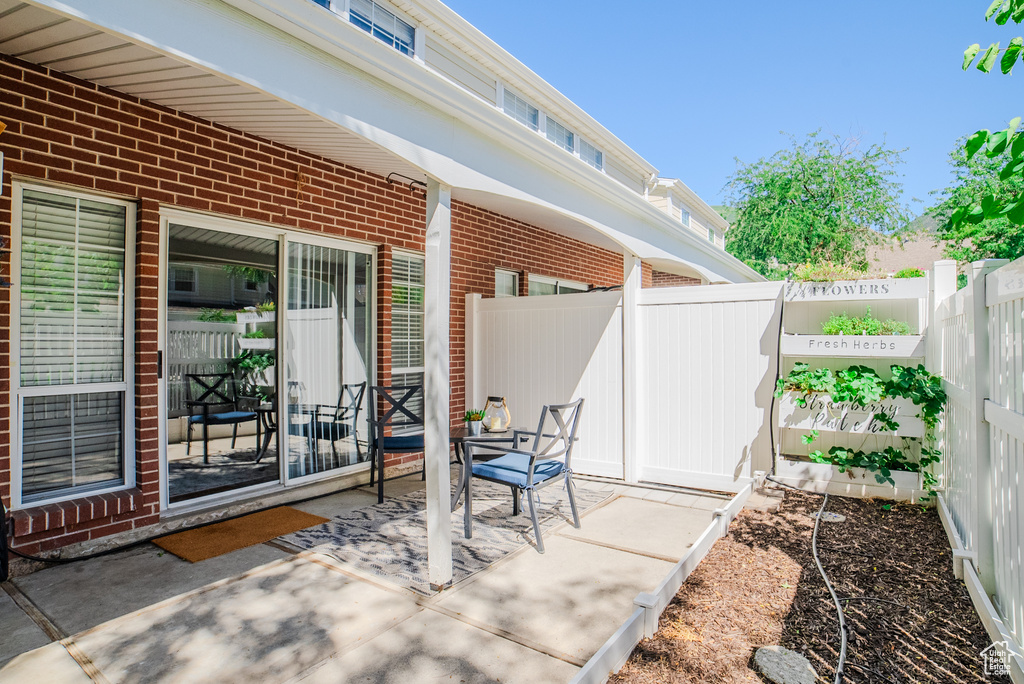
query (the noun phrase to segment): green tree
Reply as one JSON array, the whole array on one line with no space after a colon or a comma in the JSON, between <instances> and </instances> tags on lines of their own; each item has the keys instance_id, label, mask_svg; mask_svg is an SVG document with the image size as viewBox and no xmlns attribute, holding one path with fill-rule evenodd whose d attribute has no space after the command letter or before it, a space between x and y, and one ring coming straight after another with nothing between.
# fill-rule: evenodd
<instances>
[{"instance_id":1,"label":"green tree","mask_svg":"<svg viewBox=\"0 0 1024 684\"><path fill-rule=\"evenodd\" d=\"M824 136L818 131L808 135L803 142L791 137L791 147L750 164L738 163L738 168L726 186L731 206L738 211L738 220L727 233L727 250L763 274L771 277L786 273L796 264L830 262L862 268L867 267L866 246L878 240L881 233L890 233L905 226L909 220L907 209L900 201L902 186L897 180L897 169L902 163L901 152L878 144L862 149L858 141Z\"/></svg>"},{"instance_id":2,"label":"green tree","mask_svg":"<svg viewBox=\"0 0 1024 684\"><path fill-rule=\"evenodd\" d=\"M1024 136L1018 130L1022 118L1012 119L1006 129L997 131L981 130L968 137L959 151L954 151L952 159L957 175L957 181L943 192L943 200L935 214L944 221L938 233L946 243L947 254L963 260L991 257L1016 258L1024 254ZM965 71L977 60L976 69L988 74L998 65L1002 74L1010 74L1019 60L1024 59L1024 38L1018 36L1010 40L1007 48L1000 48L1000 42L992 43L983 53L978 43L968 47L964 54L962 66ZM1003 26L1009 21L1019 25L1024 19L1024 0L995 0L988 8L985 18Z\"/></svg>"},{"instance_id":3,"label":"green tree","mask_svg":"<svg viewBox=\"0 0 1024 684\"><path fill-rule=\"evenodd\" d=\"M1017 174L1001 179L1000 174L1009 162L1009 152L989 158L986 154L976 154L969 158L965 146L966 138L961 138L950 153L949 159L955 178L952 184L940 193L941 202L929 212L939 221L935 236L943 242L946 256L961 262L987 258L1003 258L1014 259L1024 254L1024 225L1014 223L1005 215L995 215L976 222L966 220L965 216L987 196L1002 206L1012 204L1015 198L1024 196L1024 176ZM958 210L960 219L954 223L950 219Z\"/></svg>"}]
</instances>

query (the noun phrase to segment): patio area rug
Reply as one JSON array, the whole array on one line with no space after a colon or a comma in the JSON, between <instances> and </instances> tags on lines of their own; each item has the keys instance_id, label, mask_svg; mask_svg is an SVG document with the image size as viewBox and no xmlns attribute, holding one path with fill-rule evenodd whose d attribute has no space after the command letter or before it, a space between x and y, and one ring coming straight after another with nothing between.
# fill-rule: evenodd
<instances>
[{"instance_id":1,"label":"patio area rug","mask_svg":"<svg viewBox=\"0 0 1024 684\"><path fill-rule=\"evenodd\" d=\"M427 576L427 555L425 491L419 490L405 495L387 499L383 504L376 504L334 516L329 522L284 536L282 540L301 548L326 554L382 579L424 595L433 595ZM528 513L512 517L512 496L508 488L482 481L473 485L473 539L465 539L463 533L463 510L461 506L452 513L453 584L464 580L525 545L534 543L532 524ZM564 487L553 485L540 492L540 514L542 534L563 521L571 521L571 510ZM578 486L574 488L580 514L611 496L611 492L598 491Z\"/></svg>"}]
</instances>

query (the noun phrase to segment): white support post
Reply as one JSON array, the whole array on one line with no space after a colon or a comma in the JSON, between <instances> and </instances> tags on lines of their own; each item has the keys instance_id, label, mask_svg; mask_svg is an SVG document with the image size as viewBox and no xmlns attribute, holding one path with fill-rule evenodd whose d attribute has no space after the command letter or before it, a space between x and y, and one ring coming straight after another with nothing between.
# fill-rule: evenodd
<instances>
[{"instance_id":1,"label":"white support post","mask_svg":"<svg viewBox=\"0 0 1024 684\"><path fill-rule=\"evenodd\" d=\"M941 260L934 262L929 281L929 297L927 315L926 352L925 364L930 373L941 375L943 370L943 360L942 321L940 317L940 308L956 293L957 279L957 262L953 260ZM941 452L946 453L945 426L945 419L940 417L940 423L935 429L934 435L936 442L934 446ZM938 478L940 486L944 488L947 484L945 476L948 460L930 466L931 473ZM952 455L946 455L947 459Z\"/></svg>"},{"instance_id":2,"label":"white support post","mask_svg":"<svg viewBox=\"0 0 1024 684\"><path fill-rule=\"evenodd\" d=\"M425 446L424 461L427 503L428 575L430 586L438 591L451 583L453 573L452 556L449 448L450 406L450 361L449 356L450 312L451 188L429 178L427 186L426 239L425 246L425 331L424 442Z\"/></svg>"},{"instance_id":3,"label":"white support post","mask_svg":"<svg viewBox=\"0 0 1024 684\"><path fill-rule=\"evenodd\" d=\"M977 453L976 468L973 481L977 520L977 538L973 550L977 552L977 571L983 587L990 596L995 590L994 559L995 555L994 527L992 493L999 490L993 482L989 427L984 418L984 404L990 393L989 341L988 312L986 301L986 278L989 273L1006 264L1006 260L992 260L973 262L967 274L972 291L971 326L969 333L972 341L970 346L971 405L974 419L972 447Z\"/></svg>"},{"instance_id":4,"label":"white support post","mask_svg":"<svg viewBox=\"0 0 1024 684\"><path fill-rule=\"evenodd\" d=\"M471 293L466 295L465 326L465 388L466 410L484 405L481 378L479 339L477 307L483 297L478 293Z\"/></svg>"},{"instance_id":5,"label":"white support post","mask_svg":"<svg viewBox=\"0 0 1024 684\"><path fill-rule=\"evenodd\" d=\"M627 252L624 256L624 270L622 312L623 340L623 458L624 468L623 476L626 482L637 482L639 478L639 425L640 409L638 402L640 397L639 386L640 361L639 356L639 298L642 285L642 263L639 257Z\"/></svg>"}]
</instances>

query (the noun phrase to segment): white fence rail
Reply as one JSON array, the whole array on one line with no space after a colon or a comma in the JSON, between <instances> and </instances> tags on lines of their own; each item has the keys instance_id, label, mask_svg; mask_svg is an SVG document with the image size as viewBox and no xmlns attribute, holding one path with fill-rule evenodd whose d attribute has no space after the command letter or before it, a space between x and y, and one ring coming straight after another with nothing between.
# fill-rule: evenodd
<instances>
[{"instance_id":1,"label":"white fence rail","mask_svg":"<svg viewBox=\"0 0 1024 684\"><path fill-rule=\"evenodd\" d=\"M944 522L948 521L955 556L965 559L963 575L972 589L972 597L994 641L1007 640L1014 654L1010 666L1014 681L1024 681L1024 533L1024 329L1024 258L1009 264L998 260L972 264L966 287L936 306L936 319L940 334L933 364L940 364L949 400L942 430L944 461L942 504Z\"/></svg>"}]
</instances>

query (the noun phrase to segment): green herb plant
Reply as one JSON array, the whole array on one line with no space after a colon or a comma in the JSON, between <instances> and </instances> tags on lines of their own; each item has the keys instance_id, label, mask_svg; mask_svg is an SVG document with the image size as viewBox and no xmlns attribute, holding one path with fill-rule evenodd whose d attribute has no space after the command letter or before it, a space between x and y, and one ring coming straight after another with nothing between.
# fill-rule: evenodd
<instances>
[{"instance_id":1,"label":"green herb plant","mask_svg":"<svg viewBox=\"0 0 1024 684\"><path fill-rule=\"evenodd\" d=\"M818 263L807 263L797 266L793 272L793 279L802 282L832 282L839 281L869 279L877 277L863 270L844 264L826 261Z\"/></svg>"},{"instance_id":2,"label":"green herb plant","mask_svg":"<svg viewBox=\"0 0 1024 684\"><path fill-rule=\"evenodd\" d=\"M940 377L930 373L923 365L912 367L891 365L891 379L883 380L872 368L856 365L834 372L826 368L811 369L807 363L795 363L792 371L777 382L776 397L787 391L796 392L795 403L804 408L812 393L828 393L832 402L868 406L884 399L907 398L919 409L916 416L923 421L925 432L918 459L912 461L908 451L917 438L903 437L904 448L888 446L881 450L866 451L839 446L831 447L827 454L815 449L808 454L813 462L834 464L841 473L852 467L864 468L875 474L876 482L896 484L890 474L894 470L921 473L923 486L928 495L924 500L934 496L937 480L928 467L939 462L942 454L935 446L934 432L947 400ZM900 424L885 412L875 412L873 419L882 431L896 432ZM818 430L812 430L809 435L800 436L805 445L811 445L818 436Z\"/></svg>"},{"instance_id":3,"label":"green herb plant","mask_svg":"<svg viewBox=\"0 0 1024 684\"><path fill-rule=\"evenodd\" d=\"M463 421L466 422L480 421L484 419L485 414L485 410L479 410L474 409L466 411Z\"/></svg>"},{"instance_id":4,"label":"green herb plant","mask_svg":"<svg viewBox=\"0 0 1024 684\"><path fill-rule=\"evenodd\" d=\"M908 323L892 319L880 320L872 315L869 306L864 317L852 317L844 312L838 315L833 313L828 320L822 324L822 332L826 335L908 335L912 333Z\"/></svg>"},{"instance_id":5,"label":"green herb plant","mask_svg":"<svg viewBox=\"0 0 1024 684\"><path fill-rule=\"evenodd\" d=\"M266 337L265 333L261 330L254 330L243 334L241 337L247 339L262 339Z\"/></svg>"},{"instance_id":6,"label":"green herb plant","mask_svg":"<svg viewBox=\"0 0 1024 684\"><path fill-rule=\"evenodd\" d=\"M899 279L924 277L925 273L921 269L913 267L905 268L895 273L893 277Z\"/></svg>"}]
</instances>

